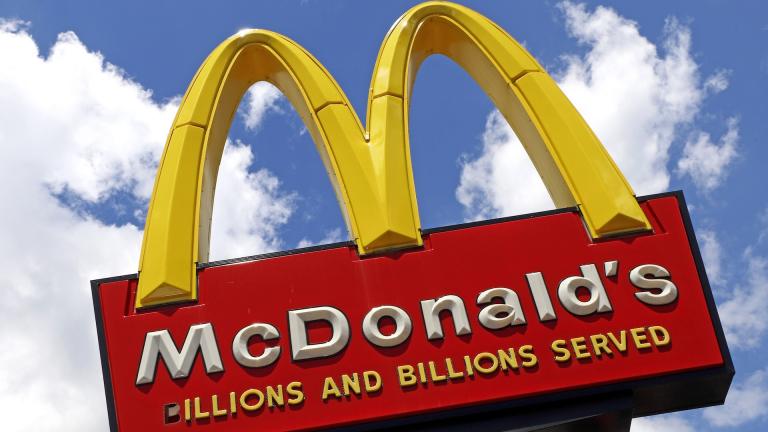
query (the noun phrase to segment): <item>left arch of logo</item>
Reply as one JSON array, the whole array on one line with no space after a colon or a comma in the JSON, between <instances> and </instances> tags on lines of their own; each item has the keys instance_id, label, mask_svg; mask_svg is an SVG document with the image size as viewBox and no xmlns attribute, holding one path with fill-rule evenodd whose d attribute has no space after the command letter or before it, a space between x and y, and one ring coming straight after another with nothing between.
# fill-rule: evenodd
<instances>
[{"instance_id":1,"label":"left arch of logo","mask_svg":"<svg viewBox=\"0 0 768 432\"><path fill-rule=\"evenodd\" d=\"M299 114L311 134L332 181L349 228L361 254L422 244L408 142L408 106L413 82L422 60L433 54L442 54L456 61L476 80L516 131L558 208L577 205L593 238L651 229L627 182L590 128L551 78L526 50L492 21L466 7L446 2L428 2L413 7L397 21L383 41L373 74L367 110L367 128L363 126L342 90L327 70L301 46L282 35L264 30L244 30L224 41L205 60L187 90L172 127L161 159L149 208L142 247L136 308L196 299L196 263L207 261L214 192L223 148L234 113L245 91L255 82L268 81L281 90Z\"/></svg>"}]
</instances>

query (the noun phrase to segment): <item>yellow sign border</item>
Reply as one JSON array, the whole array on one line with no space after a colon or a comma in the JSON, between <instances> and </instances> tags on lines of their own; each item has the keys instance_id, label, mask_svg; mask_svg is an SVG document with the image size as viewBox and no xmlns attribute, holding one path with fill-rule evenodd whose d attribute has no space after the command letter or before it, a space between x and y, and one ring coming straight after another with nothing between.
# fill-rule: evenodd
<instances>
[{"instance_id":1,"label":"yellow sign border","mask_svg":"<svg viewBox=\"0 0 768 432\"><path fill-rule=\"evenodd\" d=\"M408 118L411 89L421 62L430 55L443 54L462 66L484 90L517 133L557 207L579 206L592 238L650 229L649 223L634 197L633 190L593 132L557 85L531 55L495 23L469 8L446 2L426 2L408 10L392 27L381 46L372 79L367 110L367 129L363 127L348 99L328 71L300 45L280 34L264 30L243 30L220 44L202 64L185 95L171 129L159 167L147 217L142 248L136 308L197 299L196 263L208 260L212 206L218 170L229 127L243 94L254 82L267 81L279 88L302 118L317 147L337 193L347 224L361 254L422 244L409 149Z\"/></svg>"}]
</instances>

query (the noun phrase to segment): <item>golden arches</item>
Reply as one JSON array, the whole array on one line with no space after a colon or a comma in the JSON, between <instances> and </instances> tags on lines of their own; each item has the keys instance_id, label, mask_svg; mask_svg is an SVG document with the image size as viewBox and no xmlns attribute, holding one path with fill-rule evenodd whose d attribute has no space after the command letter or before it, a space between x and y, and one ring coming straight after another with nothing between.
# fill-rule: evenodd
<instances>
[{"instance_id":1,"label":"golden arches","mask_svg":"<svg viewBox=\"0 0 768 432\"><path fill-rule=\"evenodd\" d=\"M159 168L147 218L140 267L140 275L136 307L196 299L196 263L207 260L211 215L216 178L225 140L235 110L247 87L258 81L270 81L284 93L308 127L333 183L360 254L421 244L420 227L409 152L407 119L410 90L419 65L428 55L438 53L450 57L470 73L492 99L520 137L557 206L580 205L592 237L651 228L626 181L588 126L549 76L526 51L494 23L470 9L450 3L430 2L413 7L398 20L384 40L374 71L368 105L368 124L365 130L343 92L324 67L298 44L279 34L262 30L243 31L225 41L208 56L188 89L171 130Z\"/></svg>"}]
</instances>

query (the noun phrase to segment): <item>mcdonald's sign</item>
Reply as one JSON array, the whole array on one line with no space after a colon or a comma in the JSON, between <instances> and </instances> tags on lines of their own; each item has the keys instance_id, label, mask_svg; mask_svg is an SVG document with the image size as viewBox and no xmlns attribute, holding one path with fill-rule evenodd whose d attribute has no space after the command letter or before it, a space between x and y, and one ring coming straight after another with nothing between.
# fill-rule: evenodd
<instances>
[{"instance_id":1,"label":"mcdonald's sign","mask_svg":"<svg viewBox=\"0 0 768 432\"><path fill-rule=\"evenodd\" d=\"M734 371L681 192L638 198L590 128L537 61L496 24L472 10L451 3L429 2L410 9L395 23L382 44L371 83L365 128L329 72L298 44L284 36L264 30L241 31L218 46L203 63L185 94L165 146L148 212L138 274L92 281L92 287L112 431L196 430L200 431L411 428L464 428L473 423L494 431L551 424L619 412L612 421L627 425L632 417L723 403ZM217 173L229 124L244 92L256 81L269 81L283 91L310 130L337 193L354 241L219 262L208 262L208 239ZM480 84L518 134L559 210L428 230L421 230L409 154L408 131L409 98L420 63L430 54L442 54L456 61Z\"/></svg>"}]
</instances>

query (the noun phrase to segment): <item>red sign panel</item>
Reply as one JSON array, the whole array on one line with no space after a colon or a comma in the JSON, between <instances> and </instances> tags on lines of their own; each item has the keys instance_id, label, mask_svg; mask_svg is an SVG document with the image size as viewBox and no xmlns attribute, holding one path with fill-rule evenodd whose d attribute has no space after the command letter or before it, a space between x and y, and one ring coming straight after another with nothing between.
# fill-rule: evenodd
<instances>
[{"instance_id":1,"label":"red sign panel","mask_svg":"<svg viewBox=\"0 0 768 432\"><path fill-rule=\"evenodd\" d=\"M633 392L635 416L721 402L728 388L733 371L681 194L668 194L640 200L654 231L593 242L588 235L578 212L570 209L425 232L423 248L361 258L350 244L200 266L198 302L138 311L134 308L137 279L133 276L93 282L112 430L287 430L349 426L356 428L417 421L426 414L493 413L523 404L569 400L614 391Z\"/></svg>"}]
</instances>

